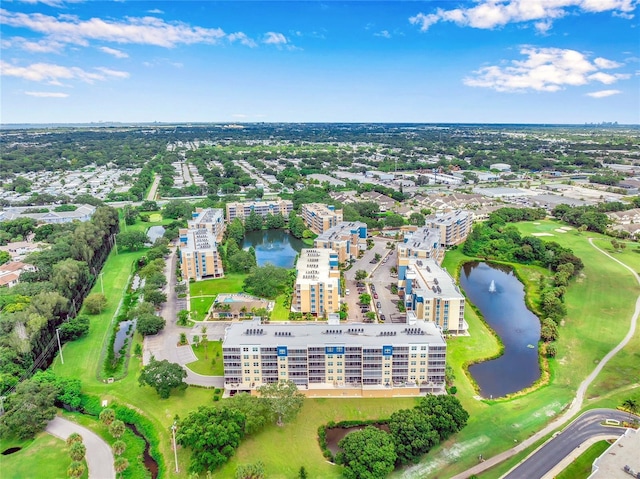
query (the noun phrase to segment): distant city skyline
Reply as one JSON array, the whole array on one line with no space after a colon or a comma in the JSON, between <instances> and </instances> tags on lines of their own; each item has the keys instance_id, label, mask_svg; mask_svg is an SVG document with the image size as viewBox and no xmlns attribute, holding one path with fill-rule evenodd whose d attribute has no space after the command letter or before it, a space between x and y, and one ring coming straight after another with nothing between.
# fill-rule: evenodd
<instances>
[{"instance_id":1,"label":"distant city skyline","mask_svg":"<svg viewBox=\"0 0 640 479\"><path fill-rule=\"evenodd\" d=\"M6 0L0 9L0 119L1 123L268 122L482 123L573 124L616 122L623 124L640 124L640 33L638 27L638 3L634 0L504 0L404 2L317 1L283 2L191 2Z\"/></svg>"}]
</instances>

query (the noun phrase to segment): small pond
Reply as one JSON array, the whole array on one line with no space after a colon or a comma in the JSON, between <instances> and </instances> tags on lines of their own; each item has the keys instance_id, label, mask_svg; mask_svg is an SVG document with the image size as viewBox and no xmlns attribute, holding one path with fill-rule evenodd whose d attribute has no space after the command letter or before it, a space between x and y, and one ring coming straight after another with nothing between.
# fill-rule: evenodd
<instances>
[{"instance_id":1,"label":"small pond","mask_svg":"<svg viewBox=\"0 0 640 479\"><path fill-rule=\"evenodd\" d=\"M19 451L23 448L20 447L11 447L6 449L0 454L5 455L9 455Z\"/></svg>"},{"instance_id":2,"label":"small pond","mask_svg":"<svg viewBox=\"0 0 640 479\"><path fill-rule=\"evenodd\" d=\"M118 324L118 328L113 346L114 354L115 352L116 357L119 357L120 350L122 349L127 338L132 338L135 327L135 320L125 320L127 321L122 321Z\"/></svg>"},{"instance_id":3,"label":"small pond","mask_svg":"<svg viewBox=\"0 0 640 479\"><path fill-rule=\"evenodd\" d=\"M285 268L293 268L295 265L295 259L298 254L305 246L302 241L292 236L283 230L262 230L260 231L247 232L241 246L242 249L254 248L256 253L256 258L258 266L263 266L268 263Z\"/></svg>"},{"instance_id":4,"label":"small pond","mask_svg":"<svg viewBox=\"0 0 640 479\"><path fill-rule=\"evenodd\" d=\"M334 456L340 451L338 444L342 439L350 433L364 429L370 425L362 425L358 426L346 427L344 428L340 427L326 428L326 437L327 447ZM370 424L373 426L384 431L389 432L389 428L387 424Z\"/></svg>"},{"instance_id":5,"label":"small pond","mask_svg":"<svg viewBox=\"0 0 640 479\"><path fill-rule=\"evenodd\" d=\"M541 376L538 359L538 342L540 338L540 320L525 306L523 285L513 273L511 268L498 265L489 265L483 262L470 262L463 265L460 276L460 285L465 292L470 302L477 307L490 327L497 333L504 345L504 354L500 357L470 366L469 371L480 388L480 394L486 398L495 398L519 391L531 385Z\"/></svg>"}]
</instances>

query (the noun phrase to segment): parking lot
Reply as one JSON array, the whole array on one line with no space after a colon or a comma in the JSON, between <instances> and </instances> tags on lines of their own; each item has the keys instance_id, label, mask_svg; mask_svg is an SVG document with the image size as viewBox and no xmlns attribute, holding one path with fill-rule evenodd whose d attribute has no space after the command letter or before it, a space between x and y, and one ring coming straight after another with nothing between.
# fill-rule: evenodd
<instances>
[{"instance_id":1,"label":"parking lot","mask_svg":"<svg viewBox=\"0 0 640 479\"><path fill-rule=\"evenodd\" d=\"M363 312L359 301L359 295L363 293L371 294L372 300L371 310L376 311L379 320L381 315L385 317L385 321L404 322L404 314L398 312L396 304L398 297L390 292L390 285L397 282L397 278L391 278L391 268L397 265L396 251L387 249L388 238L375 238L373 248L365 252L362 258L357 261L349 270L345 272L346 287L351 293L344 298L349 307L348 322L363 322L366 318L366 312ZM360 269L374 274L362 282L366 288L358 288L355 273ZM381 262L375 263L374 257L376 253L381 254ZM375 292L370 290L370 285L374 286ZM379 301L380 308L376 307ZM378 298L373 298L376 293Z\"/></svg>"}]
</instances>

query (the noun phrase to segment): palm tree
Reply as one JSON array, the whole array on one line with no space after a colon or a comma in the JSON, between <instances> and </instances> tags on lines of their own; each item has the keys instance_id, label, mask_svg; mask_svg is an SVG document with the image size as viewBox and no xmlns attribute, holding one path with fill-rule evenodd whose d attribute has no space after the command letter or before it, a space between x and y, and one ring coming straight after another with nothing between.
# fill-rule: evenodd
<instances>
[{"instance_id":1,"label":"palm tree","mask_svg":"<svg viewBox=\"0 0 640 479\"><path fill-rule=\"evenodd\" d=\"M112 448L115 455L118 456L122 455L126 449L126 444L123 440L118 440L113 443Z\"/></svg>"},{"instance_id":2,"label":"palm tree","mask_svg":"<svg viewBox=\"0 0 640 479\"><path fill-rule=\"evenodd\" d=\"M122 457L119 457L115 459L114 464L114 468L116 472L120 474L120 477L122 477L122 472L123 472L128 468L129 464L128 460L127 459Z\"/></svg>"},{"instance_id":3,"label":"palm tree","mask_svg":"<svg viewBox=\"0 0 640 479\"><path fill-rule=\"evenodd\" d=\"M73 432L66 440L67 447L71 447L74 443L78 442L82 443L83 439L81 435L77 433Z\"/></svg>"},{"instance_id":4,"label":"palm tree","mask_svg":"<svg viewBox=\"0 0 640 479\"><path fill-rule=\"evenodd\" d=\"M202 326L201 329L202 336L201 343L203 345L204 351L204 355L205 359L208 359L208 350L207 352L208 347L207 328L206 326Z\"/></svg>"},{"instance_id":5,"label":"palm tree","mask_svg":"<svg viewBox=\"0 0 640 479\"><path fill-rule=\"evenodd\" d=\"M629 422L631 422L635 419L633 415L637 413L639 408L639 406L638 401L632 398L628 398L623 401L622 406L629 414Z\"/></svg>"},{"instance_id":6,"label":"palm tree","mask_svg":"<svg viewBox=\"0 0 640 479\"><path fill-rule=\"evenodd\" d=\"M69 452L70 456L73 461L78 462L82 460L85 456L86 452L86 448L82 442L76 442L72 444Z\"/></svg>"},{"instance_id":7,"label":"palm tree","mask_svg":"<svg viewBox=\"0 0 640 479\"><path fill-rule=\"evenodd\" d=\"M81 462L72 462L68 468L67 471L68 476L72 478L77 478L81 477L84 473L86 468L84 464Z\"/></svg>"},{"instance_id":8,"label":"palm tree","mask_svg":"<svg viewBox=\"0 0 640 479\"><path fill-rule=\"evenodd\" d=\"M102 423L108 426L115 420L115 413L113 409L107 408L100 413L99 418Z\"/></svg>"},{"instance_id":9,"label":"palm tree","mask_svg":"<svg viewBox=\"0 0 640 479\"><path fill-rule=\"evenodd\" d=\"M113 423L109 426L109 430L113 437L117 439L121 437L124 434L125 430L125 425L123 421L119 420L116 420L112 422Z\"/></svg>"}]
</instances>

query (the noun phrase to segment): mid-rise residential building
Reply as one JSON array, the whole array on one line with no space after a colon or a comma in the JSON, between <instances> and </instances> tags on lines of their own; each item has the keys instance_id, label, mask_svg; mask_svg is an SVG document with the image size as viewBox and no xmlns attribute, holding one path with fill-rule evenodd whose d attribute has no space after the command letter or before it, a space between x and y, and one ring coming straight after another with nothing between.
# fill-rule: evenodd
<instances>
[{"instance_id":1,"label":"mid-rise residential building","mask_svg":"<svg viewBox=\"0 0 640 479\"><path fill-rule=\"evenodd\" d=\"M217 248L217 242L215 237L208 228L198 228L186 229L179 230L180 251L180 255L182 275L183 279L193 279L197 281L202 279L213 278L219 278L224 276L223 266Z\"/></svg>"},{"instance_id":2,"label":"mid-rise residential building","mask_svg":"<svg viewBox=\"0 0 640 479\"><path fill-rule=\"evenodd\" d=\"M314 240L314 248L331 249L338 253L338 257L339 263L345 263L352 259L357 259L359 251L366 249L367 225L361 222L345 222L343 221L325 231Z\"/></svg>"},{"instance_id":3,"label":"mid-rise residential building","mask_svg":"<svg viewBox=\"0 0 640 479\"><path fill-rule=\"evenodd\" d=\"M283 200L275 199L277 200L256 201L236 202L226 203L226 218L229 222L237 218L244 220L253 211L260 216L265 217L269 214L282 214L286 219L293 210L293 202L289 200Z\"/></svg>"},{"instance_id":4,"label":"mid-rise residential building","mask_svg":"<svg viewBox=\"0 0 640 479\"><path fill-rule=\"evenodd\" d=\"M324 249L302 249L296 266L297 272L291 307L291 312L310 313L316 316L324 316L340 310L340 276L338 254L332 250Z\"/></svg>"},{"instance_id":5,"label":"mid-rise residential building","mask_svg":"<svg viewBox=\"0 0 640 479\"><path fill-rule=\"evenodd\" d=\"M464 319L465 299L456 284L454 279L432 259L419 259L411 258L406 268L398 275L398 289L404 301L407 312L407 324L417 321L423 321L435 324L442 330L457 334L466 334L468 326Z\"/></svg>"},{"instance_id":6,"label":"mid-rise residential building","mask_svg":"<svg viewBox=\"0 0 640 479\"><path fill-rule=\"evenodd\" d=\"M440 264L443 260L445 251L440 242L440 230L427 227L420 227L413 231L405 231L403 242L398 244L397 248L398 256L398 271L399 277L403 277L405 271L410 259L432 259Z\"/></svg>"},{"instance_id":7,"label":"mid-rise residential building","mask_svg":"<svg viewBox=\"0 0 640 479\"><path fill-rule=\"evenodd\" d=\"M445 381L446 343L440 329L432 323L419 321L412 325L395 323L373 324L356 323L342 324L330 324L323 322L281 324L276 323L262 324L258 321L233 322L226 330L223 345L224 378L226 390L232 393L243 391L254 392L260 385L291 379L307 397L378 397L411 396L444 391Z\"/></svg>"},{"instance_id":8,"label":"mid-rise residential building","mask_svg":"<svg viewBox=\"0 0 640 479\"><path fill-rule=\"evenodd\" d=\"M303 204L301 208L301 215L307 227L316 234L321 234L329 229L334 227L339 223L343 221L343 213L341 209L336 210L333 205L329 205L317 203L311 203L309 204Z\"/></svg>"},{"instance_id":9,"label":"mid-rise residential building","mask_svg":"<svg viewBox=\"0 0 640 479\"><path fill-rule=\"evenodd\" d=\"M215 209L209 208L205 209L197 208L192 214L192 220L188 221L188 229L197 229L201 228L206 229L215 237L217 242L221 241L225 230L224 213L222 209Z\"/></svg>"},{"instance_id":10,"label":"mid-rise residential building","mask_svg":"<svg viewBox=\"0 0 640 479\"><path fill-rule=\"evenodd\" d=\"M444 247L448 247L460 244L464 242L471 230L473 223L473 216L471 212L463 210L459 210L447 213L441 213L426 218L426 227L431 228L438 229L440 233L440 244Z\"/></svg>"}]
</instances>

